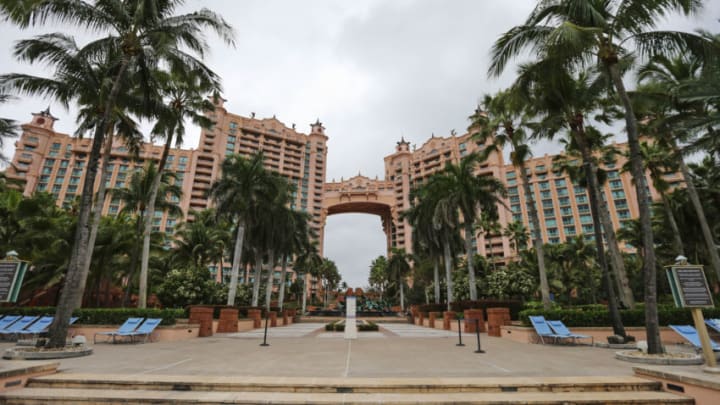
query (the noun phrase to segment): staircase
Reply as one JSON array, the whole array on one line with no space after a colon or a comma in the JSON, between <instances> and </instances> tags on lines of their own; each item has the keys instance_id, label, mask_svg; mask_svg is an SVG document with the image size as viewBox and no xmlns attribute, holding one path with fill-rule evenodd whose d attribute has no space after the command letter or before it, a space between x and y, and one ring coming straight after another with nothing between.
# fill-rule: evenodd
<instances>
[{"instance_id":1,"label":"staircase","mask_svg":"<svg viewBox=\"0 0 720 405\"><path fill-rule=\"evenodd\" d=\"M410 404L509 404L513 403L534 404L694 404L692 399L661 391L659 383L633 377L554 377L541 378L527 377L503 378L407 378L409 379L252 377L168 376L70 374L61 373L31 379L25 388L6 392L0 395L0 404L228 404Z\"/></svg>"}]
</instances>

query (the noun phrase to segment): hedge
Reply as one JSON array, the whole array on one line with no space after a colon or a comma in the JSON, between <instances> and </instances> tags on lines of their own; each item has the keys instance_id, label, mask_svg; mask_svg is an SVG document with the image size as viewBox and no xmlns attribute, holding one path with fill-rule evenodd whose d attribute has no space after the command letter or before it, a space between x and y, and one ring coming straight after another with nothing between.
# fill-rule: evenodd
<instances>
[{"instance_id":1,"label":"hedge","mask_svg":"<svg viewBox=\"0 0 720 405\"><path fill-rule=\"evenodd\" d=\"M96 325L119 325L123 323L130 317L157 318L162 318L162 325L175 325L177 318L185 318L185 311L181 309L149 309L127 308L81 308L73 311L73 316L79 317L77 324ZM0 307L0 315L30 315L37 316L46 315L53 316L57 310L53 307Z\"/></svg>"},{"instance_id":2,"label":"hedge","mask_svg":"<svg viewBox=\"0 0 720 405\"><path fill-rule=\"evenodd\" d=\"M358 331L362 332L369 331L379 331L379 326L375 323L369 321L365 323L358 323L357 325ZM345 324L339 321L335 322L329 323L325 325L325 330L328 331L344 332Z\"/></svg>"},{"instance_id":3,"label":"hedge","mask_svg":"<svg viewBox=\"0 0 720 405\"><path fill-rule=\"evenodd\" d=\"M607 308L601 309L584 309L573 308L569 309L558 309L546 311L539 309L533 309L525 310L520 312L520 318L524 325L531 325L527 316L533 316L542 315L546 319L557 320L561 320L569 327L611 326L610 316ZM658 306L658 312L659 322L660 326L666 326L670 324L692 325L693 321L690 310L685 308L677 308L673 306ZM645 315L644 310L641 305L640 307L632 310L627 309L620 311L622 321L624 326L645 326ZM720 308L703 308L703 313L705 318L720 318Z\"/></svg>"},{"instance_id":4,"label":"hedge","mask_svg":"<svg viewBox=\"0 0 720 405\"><path fill-rule=\"evenodd\" d=\"M489 308L495 308L502 307L510 309L510 314L512 319L517 320L524 306L523 302L518 300L506 300L484 299L474 301L468 300L462 301L458 301L451 303L451 310L455 312L461 312L467 309L482 309L486 311ZM443 304L424 304L419 306L419 311L427 314L431 312L444 312L447 308L447 303Z\"/></svg>"}]
</instances>

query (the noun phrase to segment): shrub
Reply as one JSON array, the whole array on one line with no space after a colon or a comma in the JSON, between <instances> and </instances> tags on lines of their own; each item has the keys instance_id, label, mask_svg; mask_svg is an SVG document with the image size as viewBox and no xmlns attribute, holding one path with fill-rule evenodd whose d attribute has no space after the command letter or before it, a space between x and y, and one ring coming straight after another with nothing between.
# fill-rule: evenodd
<instances>
[{"instance_id":1,"label":"shrub","mask_svg":"<svg viewBox=\"0 0 720 405\"><path fill-rule=\"evenodd\" d=\"M457 312L461 312L467 309L482 309L486 311L489 308L505 307L510 309L511 318L517 320L520 312L524 307L522 301L516 300L481 299L481 300L472 301L468 300L464 301L459 301L451 303L451 310ZM425 304L419 306L419 311L426 314L430 312L445 312L448 304Z\"/></svg>"},{"instance_id":2,"label":"shrub","mask_svg":"<svg viewBox=\"0 0 720 405\"><path fill-rule=\"evenodd\" d=\"M609 313L606 307L600 309L592 306L585 308L557 309L556 310L544 311L540 309L531 309L520 312L520 320L526 325L530 325L528 316L532 316L543 315L546 319L561 320L569 327L606 326L611 326ZM693 324L693 322L690 310L685 308L676 308L672 306L660 306L658 310L659 322L661 326L666 326L670 324ZM639 308L631 310L621 310L620 313L624 326L645 326L645 317L644 310L640 304ZM720 308L708 308L703 310L704 318L720 318Z\"/></svg>"},{"instance_id":3,"label":"shrub","mask_svg":"<svg viewBox=\"0 0 720 405\"><path fill-rule=\"evenodd\" d=\"M380 326L372 322L368 321L364 323L358 323L357 325L358 331L362 332L369 331L378 331ZM327 331L344 332L345 324L340 321L335 321L337 322L332 322L325 325L325 330Z\"/></svg>"},{"instance_id":4,"label":"shrub","mask_svg":"<svg viewBox=\"0 0 720 405\"><path fill-rule=\"evenodd\" d=\"M79 317L77 324L82 324L95 325L104 324L118 325L123 323L130 317L157 318L162 318L162 325L175 325L177 318L185 318L185 312L181 309L149 309L127 308L81 308L73 311L73 316ZM46 315L53 316L55 313L55 307L4 307L0 309L0 315Z\"/></svg>"}]
</instances>

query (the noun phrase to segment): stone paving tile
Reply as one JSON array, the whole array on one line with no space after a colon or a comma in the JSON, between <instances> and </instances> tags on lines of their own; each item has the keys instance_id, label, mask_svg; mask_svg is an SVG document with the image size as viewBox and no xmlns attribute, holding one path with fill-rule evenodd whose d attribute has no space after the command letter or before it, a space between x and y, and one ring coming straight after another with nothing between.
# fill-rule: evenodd
<instances>
[{"instance_id":1,"label":"stone paving tile","mask_svg":"<svg viewBox=\"0 0 720 405\"><path fill-rule=\"evenodd\" d=\"M308 336L315 332L324 328L325 324L317 323L297 323L286 326L272 328L268 328L268 336L284 338L301 337ZM218 337L243 338L252 339L263 338L264 334L264 328L241 332L225 334L217 334Z\"/></svg>"}]
</instances>

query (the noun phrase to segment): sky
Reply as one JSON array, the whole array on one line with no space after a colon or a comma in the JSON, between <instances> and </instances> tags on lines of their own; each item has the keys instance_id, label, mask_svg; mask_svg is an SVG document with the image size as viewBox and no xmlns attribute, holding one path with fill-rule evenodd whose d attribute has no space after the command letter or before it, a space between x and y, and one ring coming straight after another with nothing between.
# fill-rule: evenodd
<instances>
[{"instance_id":1,"label":"sky","mask_svg":"<svg viewBox=\"0 0 720 405\"><path fill-rule=\"evenodd\" d=\"M309 124L319 118L325 126L328 137L327 182L360 174L372 177L384 175L383 157L391 153L400 137L420 146L433 134L447 137L454 128L460 135L466 131L468 117L484 94L491 94L509 85L513 78L513 64L498 79L486 76L491 44L505 31L523 22L536 2L530 0L494 1L458 0L276 0L212 1L188 0L182 10L190 11L206 7L218 12L235 28L237 35L235 47L228 47L211 34L206 37L213 46L206 63L223 78L225 106L230 112L247 116L254 111L259 118L275 116L288 126L296 124L299 131L309 133ZM385 253L385 240L379 217L360 214L345 214L328 217L325 235L325 255L336 262L344 281L354 287L366 287L371 259ZM2 21L0 25L0 73L15 72L49 74L43 67L18 63L11 55L14 41L50 31L76 32L71 27L51 26L20 30ZM60 118L55 127L59 132L74 133L74 111L38 97L22 97L0 107L0 117L12 118L22 123L30 121L30 114L50 106L53 114ZM690 31L699 28L720 33L720 1L708 1L702 13L691 17L671 17L660 23L660 28ZM197 147L200 129L189 129L183 147ZM534 155L559 152L559 145L541 144L534 148ZM13 156L13 142L4 142L3 155ZM79 32L79 42L93 34Z\"/></svg>"}]
</instances>

